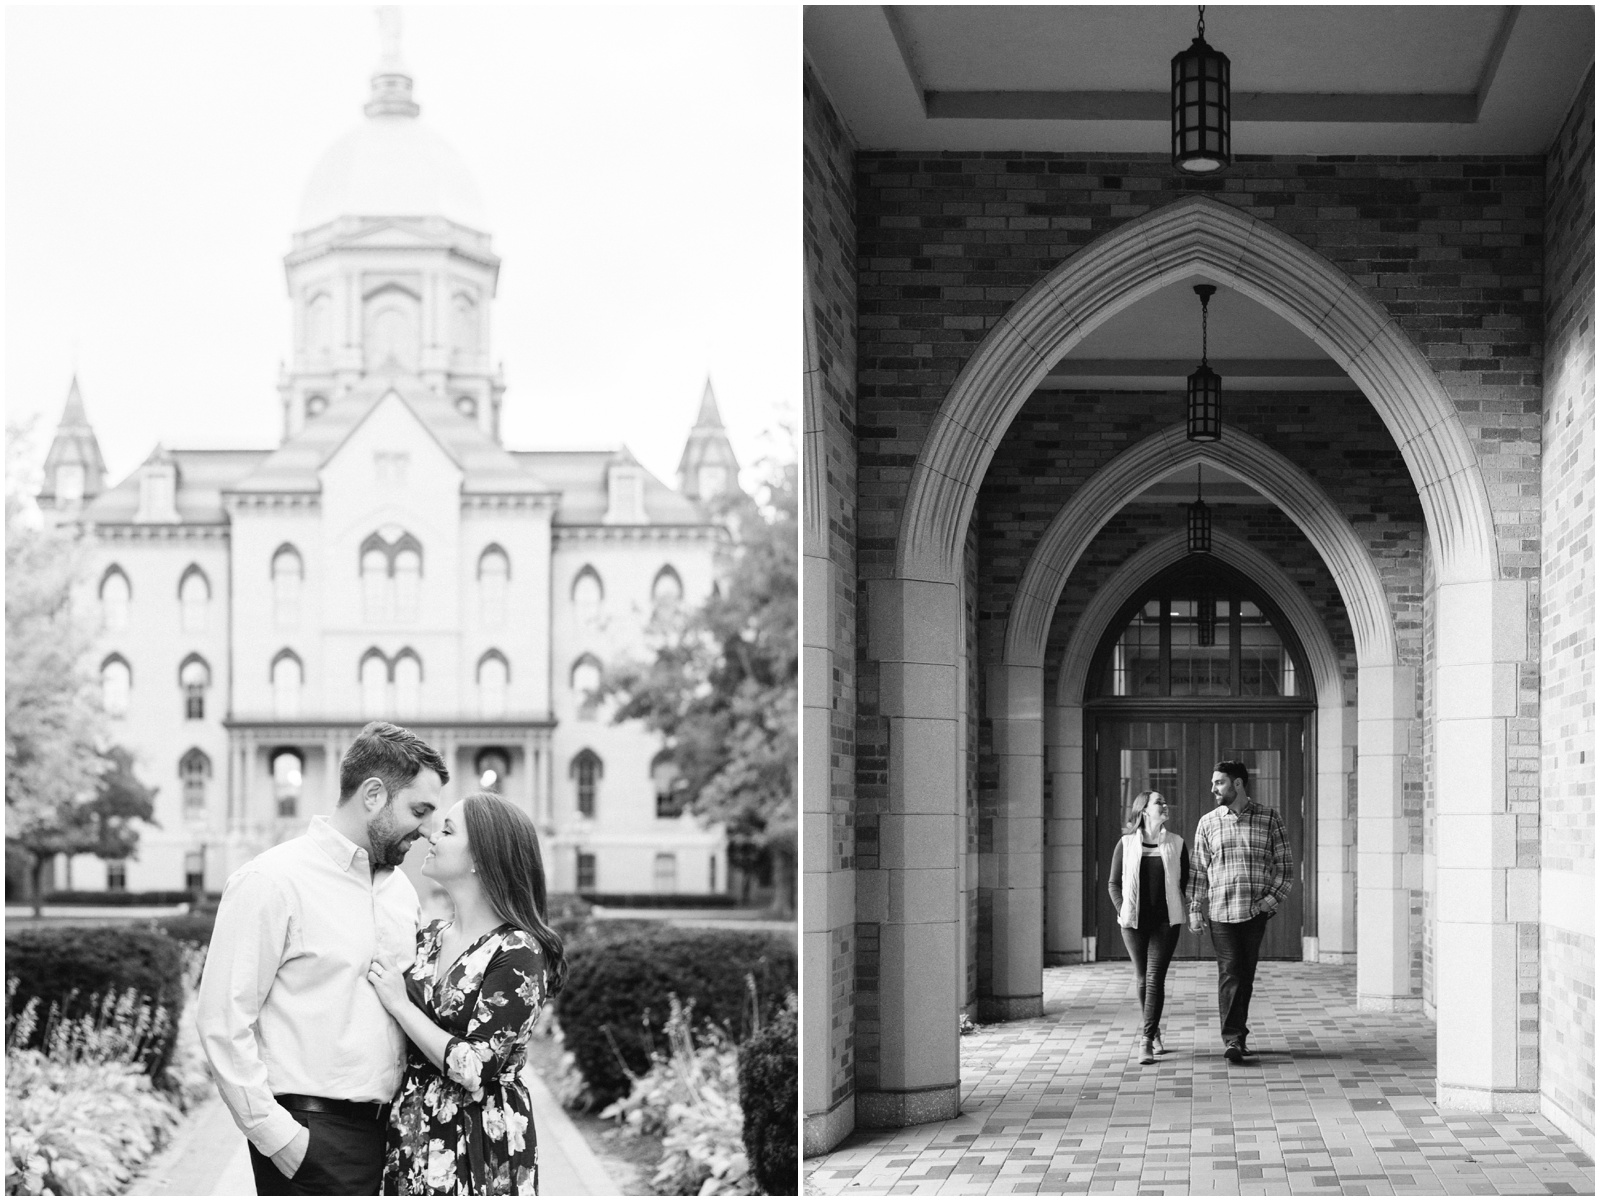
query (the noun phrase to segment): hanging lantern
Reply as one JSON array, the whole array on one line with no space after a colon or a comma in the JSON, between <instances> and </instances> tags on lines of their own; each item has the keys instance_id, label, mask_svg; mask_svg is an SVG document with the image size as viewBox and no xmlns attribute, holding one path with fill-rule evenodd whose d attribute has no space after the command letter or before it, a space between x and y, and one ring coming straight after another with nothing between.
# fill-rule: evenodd
<instances>
[{"instance_id":1,"label":"hanging lantern","mask_svg":"<svg viewBox=\"0 0 1600 1201\"><path fill-rule=\"evenodd\" d=\"M1172 134L1172 161L1175 168L1193 174L1212 174L1231 165L1231 126L1230 63L1227 56L1209 46L1204 39L1204 6L1200 6L1197 34L1189 48L1174 56L1171 62L1172 80L1171 124Z\"/></svg>"},{"instance_id":2,"label":"hanging lantern","mask_svg":"<svg viewBox=\"0 0 1600 1201\"><path fill-rule=\"evenodd\" d=\"M1207 363L1207 320L1209 299L1217 289L1212 284L1195 285L1194 290L1202 303L1202 362L1187 380L1187 440L1197 442L1216 442L1222 438L1221 414L1222 379Z\"/></svg>"},{"instance_id":3,"label":"hanging lantern","mask_svg":"<svg viewBox=\"0 0 1600 1201\"><path fill-rule=\"evenodd\" d=\"M1208 554L1211 550L1211 517L1209 508L1203 501L1201 488L1200 467L1197 464L1197 499L1187 506L1188 516L1188 551L1192 554Z\"/></svg>"}]
</instances>

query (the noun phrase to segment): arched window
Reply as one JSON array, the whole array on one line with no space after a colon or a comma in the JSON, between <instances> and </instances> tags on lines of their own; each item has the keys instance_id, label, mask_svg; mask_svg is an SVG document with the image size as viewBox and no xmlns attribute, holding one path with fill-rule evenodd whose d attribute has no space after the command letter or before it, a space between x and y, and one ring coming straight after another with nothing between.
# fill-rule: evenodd
<instances>
[{"instance_id":1,"label":"arched window","mask_svg":"<svg viewBox=\"0 0 1600 1201\"><path fill-rule=\"evenodd\" d=\"M282 718L299 717L303 674L303 667L298 657L292 650L286 648L277 653L271 663L270 676L273 694L273 707L275 716Z\"/></svg>"},{"instance_id":2,"label":"arched window","mask_svg":"<svg viewBox=\"0 0 1600 1201\"><path fill-rule=\"evenodd\" d=\"M299 620L300 595L304 572L302 559L296 548L286 542L275 551L271 563L271 575L273 595L274 621L277 628L284 629L297 627Z\"/></svg>"},{"instance_id":3,"label":"arched window","mask_svg":"<svg viewBox=\"0 0 1600 1201\"><path fill-rule=\"evenodd\" d=\"M510 572L508 556L498 544L491 544L481 553L478 563L478 580L481 622L487 628L498 628L504 623L506 596Z\"/></svg>"},{"instance_id":4,"label":"arched window","mask_svg":"<svg viewBox=\"0 0 1600 1201\"><path fill-rule=\"evenodd\" d=\"M573 758L568 774L577 782L577 810L584 817L594 818L596 810L598 782L603 776L603 763L593 751L585 748Z\"/></svg>"},{"instance_id":5,"label":"arched window","mask_svg":"<svg viewBox=\"0 0 1600 1201\"><path fill-rule=\"evenodd\" d=\"M104 660L100 669L103 708L108 715L114 718L125 717L128 711L131 693L131 667L121 655L113 653Z\"/></svg>"},{"instance_id":6,"label":"arched window","mask_svg":"<svg viewBox=\"0 0 1600 1201\"><path fill-rule=\"evenodd\" d=\"M478 306L472 297L464 293L457 293L453 298L452 314L453 318L453 338L455 351L464 357L477 354L479 343L479 335Z\"/></svg>"},{"instance_id":7,"label":"arched window","mask_svg":"<svg viewBox=\"0 0 1600 1201\"><path fill-rule=\"evenodd\" d=\"M683 812L682 777L671 751L665 750L656 755L651 762L650 774L656 801L656 817L666 819L677 818Z\"/></svg>"},{"instance_id":8,"label":"arched window","mask_svg":"<svg viewBox=\"0 0 1600 1201\"><path fill-rule=\"evenodd\" d=\"M677 612L681 604L684 593L681 579L675 569L669 564L662 567L654 579L651 590L652 611L656 618L666 618Z\"/></svg>"},{"instance_id":9,"label":"arched window","mask_svg":"<svg viewBox=\"0 0 1600 1201\"><path fill-rule=\"evenodd\" d=\"M575 706L580 720L594 720L600 701L598 694L602 682L603 670L600 661L591 654L585 653L573 665L570 675L571 687Z\"/></svg>"},{"instance_id":10,"label":"arched window","mask_svg":"<svg viewBox=\"0 0 1600 1201\"><path fill-rule=\"evenodd\" d=\"M422 665L416 652L408 647L398 653L393 665L394 699L394 710L398 717L413 718L419 713L422 678Z\"/></svg>"},{"instance_id":11,"label":"arched window","mask_svg":"<svg viewBox=\"0 0 1600 1201\"><path fill-rule=\"evenodd\" d=\"M415 622L418 612L420 588L421 558L417 551L408 548L397 551L394 560L395 610L396 620L405 623Z\"/></svg>"},{"instance_id":12,"label":"arched window","mask_svg":"<svg viewBox=\"0 0 1600 1201\"><path fill-rule=\"evenodd\" d=\"M273 752L271 762L277 817L282 818L292 818L298 816L298 808L303 786L303 759L299 751L293 748L282 748Z\"/></svg>"},{"instance_id":13,"label":"arched window","mask_svg":"<svg viewBox=\"0 0 1600 1201\"><path fill-rule=\"evenodd\" d=\"M202 569L197 564L191 564L180 577L179 592L182 630L186 633L202 633L206 630L207 615L211 594L209 582Z\"/></svg>"},{"instance_id":14,"label":"arched window","mask_svg":"<svg viewBox=\"0 0 1600 1201\"><path fill-rule=\"evenodd\" d=\"M369 719L387 718L389 714L389 685L391 674L389 663L383 653L376 648L370 648L363 655L359 664L359 673L363 716Z\"/></svg>"},{"instance_id":15,"label":"arched window","mask_svg":"<svg viewBox=\"0 0 1600 1201\"><path fill-rule=\"evenodd\" d=\"M368 372L393 371L416 372L420 349L419 325L420 305L416 297L399 287L390 287L381 290L366 302L366 368Z\"/></svg>"},{"instance_id":16,"label":"arched window","mask_svg":"<svg viewBox=\"0 0 1600 1201\"><path fill-rule=\"evenodd\" d=\"M1102 697L1231 697L1296 698L1308 695L1294 648L1262 606L1267 603L1239 574L1213 563L1185 563L1158 578L1122 612L1121 623L1101 645L1093 678L1095 694Z\"/></svg>"},{"instance_id":17,"label":"arched window","mask_svg":"<svg viewBox=\"0 0 1600 1201\"><path fill-rule=\"evenodd\" d=\"M571 593L574 607L580 621L586 624L596 624L601 617L604 599L604 590L600 575L592 565L585 565L574 578Z\"/></svg>"},{"instance_id":18,"label":"arched window","mask_svg":"<svg viewBox=\"0 0 1600 1201\"><path fill-rule=\"evenodd\" d=\"M391 619L390 586L388 571L388 556L380 549L368 549L363 552L360 563L364 616L367 623L386 623Z\"/></svg>"},{"instance_id":19,"label":"arched window","mask_svg":"<svg viewBox=\"0 0 1600 1201\"><path fill-rule=\"evenodd\" d=\"M305 336L305 350L309 357L326 358L332 351L332 298L327 292L320 292L308 302L306 313Z\"/></svg>"},{"instance_id":20,"label":"arched window","mask_svg":"<svg viewBox=\"0 0 1600 1201\"><path fill-rule=\"evenodd\" d=\"M180 758L179 770L183 796L183 809L185 818L194 819L205 815L207 782L211 775L211 763L208 756L198 748L192 748Z\"/></svg>"},{"instance_id":21,"label":"arched window","mask_svg":"<svg viewBox=\"0 0 1600 1201\"><path fill-rule=\"evenodd\" d=\"M205 715L205 696L211 682L211 673L205 660L197 654L191 654L185 659L180 667L179 679L184 698L184 715L186 720L202 720Z\"/></svg>"},{"instance_id":22,"label":"arched window","mask_svg":"<svg viewBox=\"0 0 1600 1201\"><path fill-rule=\"evenodd\" d=\"M107 568L101 579L99 594L102 608L102 620L105 630L114 632L126 629L131 598L131 586L127 576L119 566L113 564Z\"/></svg>"},{"instance_id":23,"label":"arched window","mask_svg":"<svg viewBox=\"0 0 1600 1201\"><path fill-rule=\"evenodd\" d=\"M506 710L509 679L509 665L504 655L499 650L491 649L483 654L477 665L477 681L480 715L486 718L502 717Z\"/></svg>"},{"instance_id":24,"label":"arched window","mask_svg":"<svg viewBox=\"0 0 1600 1201\"><path fill-rule=\"evenodd\" d=\"M482 750L475 759L475 769L479 788L497 792L503 792L504 783L508 776L510 763L508 753L501 747L489 747Z\"/></svg>"}]
</instances>

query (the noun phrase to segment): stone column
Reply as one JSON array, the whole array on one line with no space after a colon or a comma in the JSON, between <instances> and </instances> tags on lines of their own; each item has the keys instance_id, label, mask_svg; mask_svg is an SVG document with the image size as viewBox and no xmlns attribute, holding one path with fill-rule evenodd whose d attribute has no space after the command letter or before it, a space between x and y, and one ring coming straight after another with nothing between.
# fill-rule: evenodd
<instances>
[{"instance_id":1,"label":"stone column","mask_svg":"<svg viewBox=\"0 0 1600 1201\"><path fill-rule=\"evenodd\" d=\"M1519 990L1538 991L1537 977L1518 984L1518 922L1535 927L1539 919L1539 872L1536 863L1520 868L1517 858L1517 815L1508 792L1509 721L1517 715L1519 669L1529 656L1527 584L1513 580L1440 585L1437 594L1437 685L1435 754L1436 876L1435 992L1437 997L1438 1105L1484 1111L1538 1111L1537 1042L1528 1047L1532 1070L1522 1070L1519 1048Z\"/></svg>"},{"instance_id":2,"label":"stone column","mask_svg":"<svg viewBox=\"0 0 1600 1201\"><path fill-rule=\"evenodd\" d=\"M957 667L962 625L956 584L888 578L869 583L869 654L879 664L879 707L889 726L888 803L880 822L878 870L858 873L857 922L879 926L879 1088L857 1093L857 1121L861 1127L898 1127L957 1116L960 1102L958 1031L961 906L958 866L965 772L959 760Z\"/></svg>"},{"instance_id":3,"label":"stone column","mask_svg":"<svg viewBox=\"0 0 1600 1201\"><path fill-rule=\"evenodd\" d=\"M1321 703L1316 715L1315 742L1317 751L1316 786L1317 905L1317 961L1348 964L1357 954L1356 901L1355 824L1348 817L1348 783L1355 769L1355 751L1358 737L1356 707L1344 705L1342 696L1333 703Z\"/></svg>"},{"instance_id":4,"label":"stone column","mask_svg":"<svg viewBox=\"0 0 1600 1201\"><path fill-rule=\"evenodd\" d=\"M1358 677L1358 925L1357 990L1359 1009L1386 1011L1421 1008L1421 996L1413 994L1410 981L1409 894L1406 877L1407 830L1402 805L1402 773L1416 711L1414 669L1404 666L1360 667Z\"/></svg>"},{"instance_id":5,"label":"stone column","mask_svg":"<svg viewBox=\"0 0 1600 1201\"><path fill-rule=\"evenodd\" d=\"M982 1020L1003 1021L1038 1016L1042 1013L1043 923L1043 667L1006 664L988 668L986 675L986 700L998 770L998 807L992 822L992 861L980 885L987 891L991 919L988 951L991 969L989 993L979 998Z\"/></svg>"},{"instance_id":6,"label":"stone column","mask_svg":"<svg viewBox=\"0 0 1600 1201\"><path fill-rule=\"evenodd\" d=\"M1046 911L1044 961L1051 965L1083 962L1084 915L1083 910L1083 811L1085 772L1083 737L1083 711L1080 705L1052 706L1046 709L1044 732L1045 766L1051 781L1051 806L1045 822L1045 844L1044 880Z\"/></svg>"}]
</instances>

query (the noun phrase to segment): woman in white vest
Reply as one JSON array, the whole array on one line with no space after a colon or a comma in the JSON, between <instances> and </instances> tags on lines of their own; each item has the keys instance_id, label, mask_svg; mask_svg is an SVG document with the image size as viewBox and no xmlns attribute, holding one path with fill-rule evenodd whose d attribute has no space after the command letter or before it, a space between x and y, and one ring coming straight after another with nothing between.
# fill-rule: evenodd
<instances>
[{"instance_id":1,"label":"woman in white vest","mask_svg":"<svg viewBox=\"0 0 1600 1201\"><path fill-rule=\"evenodd\" d=\"M1190 876L1189 853L1181 837L1165 829L1170 809L1160 792L1142 792L1133 799L1109 868L1109 892L1118 912L1119 928L1133 964L1143 1019L1139 1040L1140 1064L1152 1064L1164 1051L1160 1031L1167 968L1178 943L1185 914L1184 900Z\"/></svg>"}]
</instances>

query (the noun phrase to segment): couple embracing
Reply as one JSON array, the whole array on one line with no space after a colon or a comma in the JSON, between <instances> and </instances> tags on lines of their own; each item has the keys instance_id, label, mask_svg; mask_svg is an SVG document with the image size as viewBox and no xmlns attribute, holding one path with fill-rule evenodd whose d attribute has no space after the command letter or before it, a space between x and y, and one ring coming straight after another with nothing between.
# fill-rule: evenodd
<instances>
[{"instance_id":1,"label":"couple embracing","mask_svg":"<svg viewBox=\"0 0 1600 1201\"><path fill-rule=\"evenodd\" d=\"M199 991L198 1028L221 1095L248 1141L258 1195L528 1195L538 1192L537 1148L523 1071L530 1031L546 998L559 990L566 971L561 939L546 924L546 886L537 832L529 816L489 791L471 793L437 818L448 770L440 754L407 729L377 721L364 728L340 763L340 798L332 817L314 817L307 833L263 852L230 876L222 899ZM421 870L448 892L452 918L421 925L418 892L399 867L412 843L425 836L433 843Z\"/></svg>"},{"instance_id":2,"label":"couple embracing","mask_svg":"<svg viewBox=\"0 0 1600 1201\"><path fill-rule=\"evenodd\" d=\"M1217 805L1198 822L1193 857L1181 838L1165 828L1171 811L1160 792L1141 792L1130 805L1123 838L1118 841L1109 866L1109 894L1118 911L1119 928L1133 965L1143 1019L1138 1040L1139 1062L1150 1065L1165 1051L1160 1032L1167 969L1178 942L1186 908L1191 931L1205 930L1207 909L1218 972L1218 1004L1225 1059L1238 1064L1247 1056L1248 1013L1261 943L1269 920L1291 890L1293 867L1285 826L1277 812L1253 801L1248 794L1249 772L1242 762L1227 760L1215 764L1210 788Z\"/></svg>"}]
</instances>

